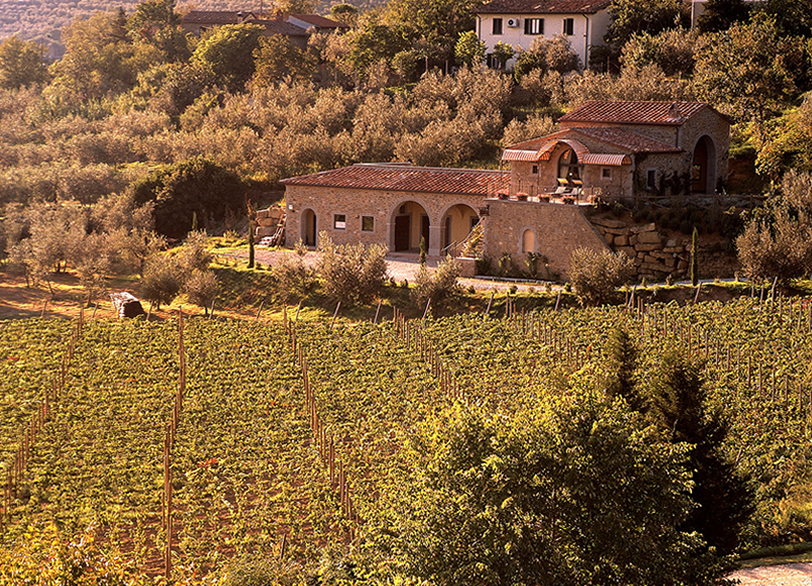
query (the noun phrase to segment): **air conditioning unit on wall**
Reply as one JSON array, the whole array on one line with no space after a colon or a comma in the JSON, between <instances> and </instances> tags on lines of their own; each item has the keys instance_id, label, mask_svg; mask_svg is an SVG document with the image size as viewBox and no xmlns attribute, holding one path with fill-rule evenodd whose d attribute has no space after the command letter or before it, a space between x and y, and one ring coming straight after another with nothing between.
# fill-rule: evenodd
<instances>
[{"instance_id":1,"label":"air conditioning unit on wall","mask_svg":"<svg viewBox=\"0 0 812 586\"><path fill-rule=\"evenodd\" d=\"M507 26L512 28L516 28L520 26L520 19L518 18L509 18L507 21Z\"/></svg>"}]
</instances>

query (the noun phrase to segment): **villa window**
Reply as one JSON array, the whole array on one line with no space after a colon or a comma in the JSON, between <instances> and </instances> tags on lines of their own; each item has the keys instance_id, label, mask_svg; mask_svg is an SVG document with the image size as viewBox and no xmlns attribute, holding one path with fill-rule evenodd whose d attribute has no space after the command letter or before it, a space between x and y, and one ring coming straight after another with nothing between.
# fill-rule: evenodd
<instances>
[{"instance_id":1,"label":"villa window","mask_svg":"<svg viewBox=\"0 0 812 586\"><path fill-rule=\"evenodd\" d=\"M531 169L531 174L536 175L538 175L539 170L538 165L533 165Z\"/></svg>"},{"instance_id":2,"label":"villa window","mask_svg":"<svg viewBox=\"0 0 812 586\"><path fill-rule=\"evenodd\" d=\"M342 230L346 229L346 214L334 214L334 229L338 230Z\"/></svg>"},{"instance_id":3,"label":"villa window","mask_svg":"<svg viewBox=\"0 0 812 586\"><path fill-rule=\"evenodd\" d=\"M494 18L492 24L492 35L503 35L503 18Z\"/></svg>"},{"instance_id":4,"label":"villa window","mask_svg":"<svg viewBox=\"0 0 812 586\"><path fill-rule=\"evenodd\" d=\"M544 32L544 18L526 18L524 24L524 33L527 35L542 35Z\"/></svg>"},{"instance_id":5,"label":"villa window","mask_svg":"<svg viewBox=\"0 0 812 586\"><path fill-rule=\"evenodd\" d=\"M612 178L612 172L611 168L605 167L601 169L601 178L605 180L611 180Z\"/></svg>"},{"instance_id":6,"label":"villa window","mask_svg":"<svg viewBox=\"0 0 812 586\"><path fill-rule=\"evenodd\" d=\"M646 189L651 190L656 189L656 170L652 169L648 169L646 175Z\"/></svg>"},{"instance_id":7,"label":"villa window","mask_svg":"<svg viewBox=\"0 0 812 586\"><path fill-rule=\"evenodd\" d=\"M362 216L361 221L361 230L364 232L370 232L374 231L374 217L370 216Z\"/></svg>"},{"instance_id":8,"label":"villa window","mask_svg":"<svg viewBox=\"0 0 812 586\"><path fill-rule=\"evenodd\" d=\"M574 33L574 18L565 18L563 21L563 35L568 36L572 36Z\"/></svg>"}]
</instances>

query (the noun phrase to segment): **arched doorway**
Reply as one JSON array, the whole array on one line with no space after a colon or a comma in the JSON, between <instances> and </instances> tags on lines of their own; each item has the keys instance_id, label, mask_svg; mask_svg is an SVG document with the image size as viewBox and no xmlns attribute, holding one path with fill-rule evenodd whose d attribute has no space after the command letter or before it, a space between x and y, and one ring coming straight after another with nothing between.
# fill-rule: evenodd
<instances>
[{"instance_id":1,"label":"arched doorway","mask_svg":"<svg viewBox=\"0 0 812 586\"><path fill-rule=\"evenodd\" d=\"M580 180L580 168L577 155L573 149L568 147L559 157L558 168L558 179L565 179L570 183L574 181Z\"/></svg>"},{"instance_id":2,"label":"arched doorway","mask_svg":"<svg viewBox=\"0 0 812 586\"><path fill-rule=\"evenodd\" d=\"M425 241L426 251L430 249L430 224L429 217L425 209L418 202L409 201L399 205L393 212L393 216L391 224L392 228L390 239L393 252L419 252L421 236Z\"/></svg>"},{"instance_id":3,"label":"arched doorway","mask_svg":"<svg viewBox=\"0 0 812 586\"><path fill-rule=\"evenodd\" d=\"M714 193L716 186L716 170L715 166L716 160L715 146L711 138L705 135L700 138L695 147L693 155L691 171L691 191L695 193Z\"/></svg>"},{"instance_id":4,"label":"arched doorway","mask_svg":"<svg viewBox=\"0 0 812 586\"><path fill-rule=\"evenodd\" d=\"M479 217L476 211L466 204L456 204L447 210L443 216L441 238L443 250L449 253L454 253L454 249L466 239L474 227L479 221Z\"/></svg>"},{"instance_id":5,"label":"arched doorway","mask_svg":"<svg viewBox=\"0 0 812 586\"><path fill-rule=\"evenodd\" d=\"M301 232L300 237L305 246L315 247L317 243L317 220L314 210L308 209L303 212L301 222L300 230Z\"/></svg>"}]
</instances>

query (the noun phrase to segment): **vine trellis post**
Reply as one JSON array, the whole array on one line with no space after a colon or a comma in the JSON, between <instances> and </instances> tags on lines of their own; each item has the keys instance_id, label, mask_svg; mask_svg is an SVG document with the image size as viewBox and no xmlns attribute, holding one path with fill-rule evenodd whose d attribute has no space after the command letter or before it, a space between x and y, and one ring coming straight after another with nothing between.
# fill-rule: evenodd
<instances>
[{"instance_id":1,"label":"vine trellis post","mask_svg":"<svg viewBox=\"0 0 812 586\"><path fill-rule=\"evenodd\" d=\"M166 426L163 458L164 482L162 500L162 523L166 538L165 548L163 553L164 563L164 575L169 581L172 571L172 543L174 523L172 514L173 502L171 460L171 455L175 442L181 414L187 379L184 339L184 317L182 308L179 308L177 313L178 319L178 349L179 371L178 385L170 420Z\"/></svg>"},{"instance_id":2,"label":"vine trellis post","mask_svg":"<svg viewBox=\"0 0 812 586\"><path fill-rule=\"evenodd\" d=\"M72 358L84 325L84 309L81 308L76 324L60 364L55 371L52 385L45 388L42 401L32 416L30 423L22 430L18 446L7 474L3 487L2 508L0 508L0 527L10 520L12 503L16 498L17 488L24 479L31 456L31 451L36 441L47 422L51 419L53 411L63 395Z\"/></svg>"}]
</instances>

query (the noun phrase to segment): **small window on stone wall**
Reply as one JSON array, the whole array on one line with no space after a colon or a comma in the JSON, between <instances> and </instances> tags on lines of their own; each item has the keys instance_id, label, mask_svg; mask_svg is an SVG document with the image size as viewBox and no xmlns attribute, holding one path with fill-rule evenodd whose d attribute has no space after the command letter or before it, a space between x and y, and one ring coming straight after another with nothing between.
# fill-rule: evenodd
<instances>
[{"instance_id":1,"label":"small window on stone wall","mask_svg":"<svg viewBox=\"0 0 812 586\"><path fill-rule=\"evenodd\" d=\"M612 176L612 172L611 168L606 168L606 167L601 169L601 178L607 180L611 180Z\"/></svg>"},{"instance_id":2,"label":"small window on stone wall","mask_svg":"<svg viewBox=\"0 0 812 586\"><path fill-rule=\"evenodd\" d=\"M346 214L334 214L334 229L341 230L346 229Z\"/></svg>"},{"instance_id":3,"label":"small window on stone wall","mask_svg":"<svg viewBox=\"0 0 812 586\"><path fill-rule=\"evenodd\" d=\"M656 170L652 169L648 169L646 176L646 189L652 190L656 188Z\"/></svg>"},{"instance_id":4,"label":"small window on stone wall","mask_svg":"<svg viewBox=\"0 0 812 586\"><path fill-rule=\"evenodd\" d=\"M532 230L528 229L523 232L522 239L522 253L528 253L535 252L535 236Z\"/></svg>"},{"instance_id":5,"label":"small window on stone wall","mask_svg":"<svg viewBox=\"0 0 812 586\"><path fill-rule=\"evenodd\" d=\"M538 165L533 165L531 169L531 174L536 175L538 174L539 170Z\"/></svg>"},{"instance_id":6,"label":"small window on stone wall","mask_svg":"<svg viewBox=\"0 0 812 586\"><path fill-rule=\"evenodd\" d=\"M365 232L370 232L374 231L374 217L370 216L362 216L361 221L361 230Z\"/></svg>"}]
</instances>

